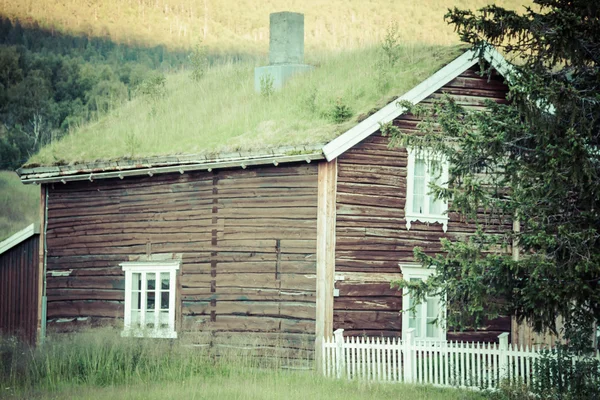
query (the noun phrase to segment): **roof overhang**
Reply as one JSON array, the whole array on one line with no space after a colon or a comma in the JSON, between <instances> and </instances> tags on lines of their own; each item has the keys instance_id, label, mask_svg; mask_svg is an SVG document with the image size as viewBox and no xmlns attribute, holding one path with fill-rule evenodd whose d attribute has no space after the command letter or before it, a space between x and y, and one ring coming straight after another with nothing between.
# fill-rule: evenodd
<instances>
[{"instance_id":1,"label":"roof overhang","mask_svg":"<svg viewBox=\"0 0 600 400\"><path fill-rule=\"evenodd\" d=\"M323 147L323 152L327 161L333 160L372 134L378 131L382 125L391 122L408 110L399 104L402 100L417 104L428 97L480 61L480 53L473 50L469 50L442 68L437 72L411 90L385 106ZM483 52L482 56L501 75L508 79L514 69L496 49L489 45Z\"/></svg>"},{"instance_id":2,"label":"roof overhang","mask_svg":"<svg viewBox=\"0 0 600 400\"><path fill-rule=\"evenodd\" d=\"M22 230L14 234L0 243L0 255L26 240L32 236L40 232L39 228L39 224L34 223L30 225Z\"/></svg>"},{"instance_id":3,"label":"roof overhang","mask_svg":"<svg viewBox=\"0 0 600 400\"><path fill-rule=\"evenodd\" d=\"M324 156L320 146L309 148L283 148L274 150L269 153L238 153L210 156L155 157L142 160L123 160L111 162L101 162L90 164L82 164L61 166L26 168L22 168L17 171L23 183L28 184L36 184L77 181L132 177L137 176L151 176L161 174L178 172L182 174L186 172L230 168L245 168L252 166L272 164L276 166L285 163L310 162L314 160L323 160Z\"/></svg>"}]
</instances>

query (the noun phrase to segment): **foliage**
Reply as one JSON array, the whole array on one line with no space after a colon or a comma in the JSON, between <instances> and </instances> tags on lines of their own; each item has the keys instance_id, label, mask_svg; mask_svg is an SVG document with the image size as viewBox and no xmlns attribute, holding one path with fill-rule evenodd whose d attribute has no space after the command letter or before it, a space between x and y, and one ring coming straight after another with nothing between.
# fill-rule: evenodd
<instances>
[{"instance_id":1,"label":"foliage","mask_svg":"<svg viewBox=\"0 0 600 400\"><path fill-rule=\"evenodd\" d=\"M477 12L453 10L446 15L463 40L473 45L476 51L484 51L489 42L521 60L507 78L511 88L509 104L488 104L485 112L470 112L449 97L428 109L416 107L412 111L425 117L422 136L404 135L392 127L386 127L396 144L418 148L427 147L444 154L451 163L448 189L432 188L436 196L450 200L450 212L458 212L478 227L478 233L464 241L442 243L447 255L431 257L418 248L415 255L422 264L437 268L437 273L427 282L412 288L420 299L428 291L446 295L451 317L459 326L477 324L485 318L500 315L516 315L520 321L527 319L538 332L546 328L556 331L556 316L562 316L567 327L578 321L586 326L578 332L565 331L572 350L590 351L592 326L600 320L600 119L600 4L585 1L537 0L538 9L528 9L523 15L495 6L488 6ZM507 250L514 243L521 248L521 258L513 259ZM509 227L513 220L521 225L513 234ZM505 234L497 234L499 224L506 224Z\"/></svg>"},{"instance_id":2,"label":"foliage","mask_svg":"<svg viewBox=\"0 0 600 400\"><path fill-rule=\"evenodd\" d=\"M401 48L399 38L399 28L397 23L392 23L387 29L381 47L383 58L386 64L390 67L394 67L398 61L400 57L400 52Z\"/></svg>"},{"instance_id":3,"label":"foliage","mask_svg":"<svg viewBox=\"0 0 600 400\"><path fill-rule=\"evenodd\" d=\"M330 109L329 117L333 122L337 124L342 123L350 119L353 114L351 108L346 104L342 98L338 97L333 105L331 111Z\"/></svg>"},{"instance_id":4,"label":"foliage","mask_svg":"<svg viewBox=\"0 0 600 400\"><path fill-rule=\"evenodd\" d=\"M41 148L88 121L93 121L128 100L139 85L150 76L153 69L174 67L183 64L183 54L169 53L163 48L138 48L116 44L107 39L51 34L41 29L23 28L19 23L0 17L0 116L2 123L0 130L0 169L16 169Z\"/></svg>"},{"instance_id":5,"label":"foliage","mask_svg":"<svg viewBox=\"0 0 600 400\"><path fill-rule=\"evenodd\" d=\"M274 91L274 79L272 75L270 74L266 74L260 77L260 95L266 98L270 98L273 95Z\"/></svg>"},{"instance_id":6,"label":"foliage","mask_svg":"<svg viewBox=\"0 0 600 400\"><path fill-rule=\"evenodd\" d=\"M193 50L188 57L191 67L191 76L192 80L197 81L201 80L205 75L209 65L209 61L206 47L198 43L193 49Z\"/></svg>"}]
</instances>

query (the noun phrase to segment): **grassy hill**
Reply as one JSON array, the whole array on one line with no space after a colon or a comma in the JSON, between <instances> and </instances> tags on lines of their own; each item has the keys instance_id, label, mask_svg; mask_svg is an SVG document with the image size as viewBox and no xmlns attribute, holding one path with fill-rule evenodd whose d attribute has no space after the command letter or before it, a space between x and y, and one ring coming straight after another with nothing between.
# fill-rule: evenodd
<instances>
[{"instance_id":1,"label":"grassy hill","mask_svg":"<svg viewBox=\"0 0 600 400\"><path fill-rule=\"evenodd\" d=\"M30 224L34 222L38 222L38 214L40 197L40 188L36 185L22 185L16 173L8 171L0 171L0 242L9 236Z\"/></svg>"},{"instance_id":2,"label":"grassy hill","mask_svg":"<svg viewBox=\"0 0 600 400\"><path fill-rule=\"evenodd\" d=\"M426 0L420 1L394 0L272 0L266 1L240 0L90 0L83 2L79 0L29 0L9 1L5 0L0 3L0 14L31 24L35 23L52 30L112 38L114 42L158 44L187 48L201 40L214 51L224 52L249 51L267 52L269 36L268 25L270 12L291 11L305 13L305 40L307 49L349 49L380 42L388 25L397 22L403 42L443 45L455 44L459 41L452 28L442 20L448 8L455 7L473 9L492 3L516 10L523 10L522 4L531 5L531 0Z\"/></svg>"}]
</instances>

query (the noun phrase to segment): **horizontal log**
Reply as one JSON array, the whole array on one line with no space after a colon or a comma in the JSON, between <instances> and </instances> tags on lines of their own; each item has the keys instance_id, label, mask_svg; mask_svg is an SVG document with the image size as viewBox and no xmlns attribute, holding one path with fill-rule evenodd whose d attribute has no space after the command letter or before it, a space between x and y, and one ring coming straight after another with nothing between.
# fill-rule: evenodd
<instances>
[{"instance_id":1,"label":"horizontal log","mask_svg":"<svg viewBox=\"0 0 600 400\"><path fill-rule=\"evenodd\" d=\"M351 330L373 329L380 330L400 330L402 325L402 320L401 315L397 312L393 311L344 311L334 310L333 317L334 325L339 328Z\"/></svg>"},{"instance_id":2,"label":"horizontal log","mask_svg":"<svg viewBox=\"0 0 600 400\"><path fill-rule=\"evenodd\" d=\"M48 276L46 285L48 289L64 289L68 288L81 289L103 289L124 290L125 284L125 280L124 276L119 277L111 276L90 276L68 277L54 277Z\"/></svg>"},{"instance_id":3,"label":"horizontal log","mask_svg":"<svg viewBox=\"0 0 600 400\"><path fill-rule=\"evenodd\" d=\"M215 321L211 322L209 316L185 316L183 319L183 326L185 331L218 331L241 332L278 332L299 333L314 332L314 321L310 320L301 320L281 318L254 316L240 316L227 315L223 316L217 316Z\"/></svg>"},{"instance_id":4,"label":"horizontal log","mask_svg":"<svg viewBox=\"0 0 600 400\"><path fill-rule=\"evenodd\" d=\"M210 302L211 300L234 301L289 301L314 302L316 295L315 291L307 291L286 289L282 290L278 289L235 288L219 288L217 292L211 292L210 286L202 288L183 288L181 291L181 297L182 301L199 301Z\"/></svg>"},{"instance_id":5,"label":"horizontal log","mask_svg":"<svg viewBox=\"0 0 600 400\"><path fill-rule=\"evenodd\" d=\"M344 311L345 310L361 310L384 311L402 311L402 296L391 296L379 297L369 296L353 297L341 296L334 299L334 310Z\"/></svg>"},{"instance_id":6,"label":"horizontal log","mask_svg":"<svg viewBox=\"0 0 600 400\"><path fill-rule=\"evenodd\" d=\"M385 296L392 297L390 296L401 297L401 292L394 288L391 288L390 282L386 281L371 283L365 283L353 281L336 281L335 286L340 292L340 301L344 301L343 298L347 296L351 298L356 296L365 297L367 296L372 297ZM338 297L334 300L337 301Z\"/></svg>"},{"instance_id":7,"label":"horizontal log","mask_svg":"<svg viewBox=\"0 0 600 400\"><path fill-rule=\"evenodd\" d=\"M47 314L48 318L91 317L100 317L123 318L124 308L124 304L120 302L104 301L54 301L47 304Z\"/></svg>"},{"instance_id":8,"label":"horizontal log","mask_svg":"<svg viewBox=\"0 0 600 400\"><path fill-rule=\"evenodd\" d=\"M183 315L210 315L214 311L218 317L225 315L264 316L293 318L300 319L309 319L314 320L316 310L314 302L295 302L273 301L228 301L218 300L215 305L211 305L211 302L202 302L184 301L182 304L182 311Z\"/></svg>"},{"instance_id":9,"label":"horizontal log","mask_svg":"<svg viewBox=\"0 0 600 400\"><path fill-rule=\"evenodd\" d=\"M90 289L74 289L52 288L47 288L47 302L61 301L82 300L109 300L124 301L125 294L124 290L112 290Z\"/></svg>"}]
</instances>

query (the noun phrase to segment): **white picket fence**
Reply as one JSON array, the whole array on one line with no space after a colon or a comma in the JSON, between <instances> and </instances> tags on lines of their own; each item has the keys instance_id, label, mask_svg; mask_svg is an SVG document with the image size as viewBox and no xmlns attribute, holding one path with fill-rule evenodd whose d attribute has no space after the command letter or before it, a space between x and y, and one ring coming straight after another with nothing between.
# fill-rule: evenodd
<instances>
[{"instance_id":1,"label":"white picket fence","mask_svg":"<svg viewBox=\"0 0 600 400\"><path fill-rule=\"evenodd\" d=\"M334 332L334 337L323 339L322 371L325 375L331 377L377 381L399 382L429 384L440 386L465 387L488 389L498 388L503 379L519 380L526 384L531 384L533 377L535 360L539 357L539 348L535 347L518 348L508 344L508 333L504 333L499 336L499 343L470 343L446 341L415 341L413 328L408 330L404 341L395 338L343 337L343 328Z\"/></svg>"}]
</instances>

